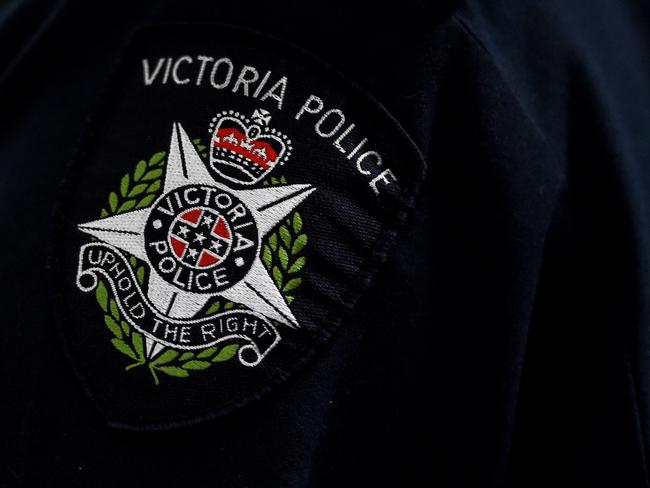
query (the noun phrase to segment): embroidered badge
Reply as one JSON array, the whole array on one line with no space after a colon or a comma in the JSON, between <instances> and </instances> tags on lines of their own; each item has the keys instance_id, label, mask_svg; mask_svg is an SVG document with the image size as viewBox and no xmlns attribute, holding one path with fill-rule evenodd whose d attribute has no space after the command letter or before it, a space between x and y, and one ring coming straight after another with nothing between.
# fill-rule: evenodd
<instances>
[{"instance_id":1,"label":"embroidered badge","mask_svg":"<svg viewBox=\"0 0 650 488\"><path fill-rule=\"evenodd\" d=\"M285 179L268 178L258 189L235 190L224 183L228 181L248 185L259 183L277 166L282 166L291 154L291 142L284 134L268 126L271 116L257 109L252 120L231 109L215 116L208 148L192 141L180 123L173 123L168 153L156 153L148 162L140 161L133 172L122 177L119 192L111 192L100 219L80 224L79 229L98 240L82 245L76 284L84 292L96 291L97 300L105 314L104 321L114 336L111 341L117 350L135 361L126 370L145 365L158 384L158 373L185 378L191 371L207 369L215 363L227 360L236 352L242 365L256 366L281 339L275 324L296 328L300 325L288 306L301 283L300 272L307 261L303 254L308 235L302 232L302 218L295 208L316 188L307 184L284 185ZM207 149L210 153L209 164L198 152Z\"/></svg>"},{"instance_id":2,"label":"embroidered badge","mask_svg":"<svg viewBox=\"0 0 650 488\"><path fill-rule=\"evenodd\" d=\"M148 28L129 49L106 100L106 107L96 115L79 156L73 162L60 213L62 231L55 250L55 298L64 345L86 390L111 425L124 428L153 429L185 425L223 414L260 397L303 367L330 338L370 282L413 201L424 167L421 156L406 134L376 101L319 61L292 46L249 31L223 26Z\"/></svg>"}]
</instances>

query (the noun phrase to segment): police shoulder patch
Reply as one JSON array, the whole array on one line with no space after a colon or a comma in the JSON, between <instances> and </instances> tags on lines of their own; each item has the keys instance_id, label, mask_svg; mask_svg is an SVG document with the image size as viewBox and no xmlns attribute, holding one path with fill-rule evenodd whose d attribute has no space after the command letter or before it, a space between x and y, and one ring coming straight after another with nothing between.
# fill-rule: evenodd
<instances>
[{"instance_id":1,"label":"police shoulder patch","mask_svg":"<svg viewBox=\"0 0 650 488\"><path fill-rule=\"evenodd\" d=\"M399 225L412 205L425 165L415 145L379 103L319 60L293 46L244 29L215 25L149 27L138 35L122 61L103 106L93 118L79 154L72 163L60 211L61 230L53 256L57 318L66 349L89 396L113 427L143 429L181 426L222 415L259 397L303 367L339 327L345 314L372 280L377 264L385 258Z\"/></svg>"}]
</instances>

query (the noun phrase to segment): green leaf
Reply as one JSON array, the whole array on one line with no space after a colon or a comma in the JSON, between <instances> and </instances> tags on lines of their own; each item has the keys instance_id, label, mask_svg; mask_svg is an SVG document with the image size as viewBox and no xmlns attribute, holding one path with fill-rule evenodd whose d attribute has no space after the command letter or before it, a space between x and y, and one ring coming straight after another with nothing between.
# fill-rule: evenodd
<instances>
[{"instance_id":1,"label":"green leaf","mask_svg":"<svg viewBox=\"0 0 650 488\"><path fill-rule=\"evenodd\" d=\"M149 160L149 166L155 166L159 164L162 161L166 154L166 152L162 151L164 152L158 152L153 155Z\"/></svg>"},{"instance_id":2,"label":"green leaf","mask_svg":"<svg viewBox=\"0 0 650 488\"><path fill-rule=\"evenodd\" d=\"M111 211L113 212L117 209L118 201L118 197L116 193L112 191L109 195L109 199L108 199Z\"/></svg>"},{"instance_id":3,"label":"green leaf","mask_svg":"<svg viewBox=\"0 0 650 488\"><path fill-rule=\"evenodd\" d=\"M287 295L284 297L287 303L290 304L294 301L295 298L296 297Z\"/></svg>"},{"instance_id":4,"label":"green leaf","mask_svg":"<svg viewBox=\"0 0 650 488\"><path fill-rule=\"evenodd\" d=\"M280 182L283 184L287 184L287 180L286 180L285 176L281 176L280 178Z\"/></svg>"},{"instance_id":5,"label":"green leaf","mask_svg":"<svg viewBox=\"0 0 650 488\"><path fill-rule=\"evenodd\" d=\"M271 249L266 243L263 247L262 259L267 269L271 269L270 268L272 264L272 254Z\"/></svg>"},{"instance_id":6,"label":"green leaf","mask_svg":"<svg viewBox=\"0 0 650 488\"><path fill-rule=\"evenodd\" d=\"M146 193L154 193L158 191L160 189L161 185L161 179L159 179L150 184L146 191L148 192Z\"/></svg>"},{"instance_id":7,"label":"green leaf","mask_svg":"<svg viewBox=\"0 0 650 488\"><path fill-rule=\"evenodd\" d=\"M118 208L117 213L122 213L132 209L136 204L136 200L132 199L126 201Z\"/></svg>"},{"instance_id":8,"label":"green leaf","mask_svg":"<svg viewBox=\"0 0 650 488\"><path fill-rule=\"evenodd\" d=\"M302 224L303 224L301 215L297 212L296 211L293 215L293 229L295 234L299 234L302 228Z\"/></svg>"},{"instance_id":9,"label":"green leaf","mask_svg":"<svg viewBox=\"0 0 650 488\"><path fill-rule=\"evenodd\" d=\"M291 249L292 254L295 255L299 253L303 250L307 243L308 239L306 234L300 234L295 240Z\"/></svg>"},{"instance_id":10,"label":"green leaf","mask_svg":"<svg viewBox=\"0 0 650 488\"><path fill-rule=\"evenodd\" d=\"M130 333L130 328L129 324L125 321L121 321L120 324L121 328L124 333L124 335L128 336Z\"/></svg>"},{"instance_id":11,"label":"green leaf","mask_svg":"<svg viewBox=\"0 0 650 488\"><path fill-rule=\"evenodd\" d=\"M141 334L137 332L134 332L131 339L132 343L137 354L139 358L145 358L145 353L144 349L143 338Z\"/></svg>"},{"instance_id":12,"label":"green leaf","mask_svg":"<svg viewBox=\"0 0 650 488\"><path fill-rule=\"evenodd\" d=\"M181 367L173 366L162 366L155 368L158 370L170 376L179 377L189 377L189 372Z\"/></svg>"},{"instance_id":13,"label":"green leaf","mask_svg":"<svg viewBox=\"0 0 650 488\"><path fill-rule=\"evenodd\" d=\"M278 288L282 288L283 281L283 277L282 273L278 267L276 266L275 265L272 269L272 273L278 287Z\"/></svg>"},{"instance_id":14,"label":"green leaf","mask_svg":"<svg viewBox=\"0 0 650 488\"><path fill-rule=\"evenodd\" d=\"M282 290L285 292L291 291L297 288L301 285L302 281L302 278L298 277L299 278L294 278L288 281L287 283Z\"/></svg>"},{"instance_id":15,"label":"green leaf","mask_svg":"<svg viewBox=\"0 0 650 488\"><path fill-rule=\"evenodd\" d=\"M285 248L284 247L280 247L278 253L278 254L282 268L286 270L288 266L288 263L289 259L288 254Z\"/></svg>"},{"instance_id":16,"label":"green leaf","mask_svg":"<svg viewBox=\"0 0 650 488\"><path fill-rule=\"evenodd\" d=\"M144 283L145 274L145 270L144 266L142 266L138 268L136 272L136 276L138 281L141 285Z\"/></svg>"},{"instance_id":17,"label":"green leaf","mask_svg":"<svg viewBox=\"0 0 650 488\"><path fill-rule=\"evenodd\" d=\"M182 362L193 358L195 355L193 352L189 351L188 351L184 353L179 357L179 361L181 361Z\"/></svg>"},{"instance_id":18,"label":"green leaf","mask_svg":"<svg viewBox=\"0 0 650 488\"><path fill-rule=\"evenodd\" d=\"M277 251L278 241L277 235L275 232L268 237L268 243L271 248L273 251Z\"/></svg>"},{"instance_id":19,"label":"green leaf","mask_svg":"<svg viewBox=\"0 0 650 488\"><path fill-rule=\"evenodd\" d=\"M278 178L272 177L271 179L271 183L272 185L276 185L280 182L276 179Z\"/></svg>"},{"instance_id":20,"label":"green leaf","mask_svg":"<svg viewBox=\"0 0 650 488\"><path fill-rule=\"evenodd\" d=\"M137 182L140 181L140 180L144 174L147 168L147 164L144 160L140 160L142 161L139 161L134 172L133 180Z\"/></svg>"},{"instance_id":21,"label":"green leaf","mask_svg":"<svg viewBox=\"0 0 650 488\"><path fill-rule=\"evenodd\" d=\"M158 365L168 363L174 360L179 354L176 350L171 349L167 349L166 351L162 353L154 359L151 363L153 365Z\"/></svg>"},{"instance_id":22,"label":"green leaf","mask_svg":"<svg viewBox=\"0 0 650 488\"><path fill-rule=\"evenodd\" d=\"M197 356L198 358L203 359L210 357L217 352L217 347L210 347L200 352Z\"/></svg>"},{"instance_id":23,"label":"green leaf","mask_svg":"<svg viewBox=\"0 0 650 488\"><path fill-rule=\"evenodd\" d=\"M108 211L104 208L103 207L100 213L100 218L103 218L109 215Z\"/></svg>"},{"instance_id":24,"label":"green leaf","mask_svg":"<svg viewBox=\"0 0 650 488\"><path fill-rule=\"evenodd\" d=\"M286 247L289 248L291 247L291 235L288 229L285 225L281 225L279 229L279 234Z\"/></svg>"},{"instance_id":25,"label":"green leaf","mask_svg":"<svg viewBox=\"0 0 650 488\"><path fill-rule=\"evenodd\" d=\"M139 201L136 206L136 209L138 209L146 207L150 205L156 197L156 195L154 194L149 194Z\"/></svg>"},{"instance_id":26,"label":"green leaf","mask_svg":"<svg viewBox=\"0 0 650 488\"><path fill-rule=\"evenodd\" d=\"M197 360L192 360L187 362L182 365L183 368L189 370L202 370L207 368L211 366L211 364L209 361Z\"/></svg>"},{"instance_id":27,"label":"green leaf","mask_svg":"<svg viewBox=\"0 0 650 488\"><path fill-rule=\"evenodd\" d=\"M206 312L206 315L210 315L216 313L220 310L221 306L221 302L217 300L213 303L210 306Z\"/></svg>"},{"instance_id":28,"label":"green leaf","mask_svg":"<svg viewBox=\"0 0 650 488\"><path fill-rule=\"evenodd\" d=\"M97 301L100 306L104 312L108 312L108 293L103 281L100 280L97 287L95 291Z\"/></svg>"},{"instance_id":29,"label":"green leaf","mask_svg":"<svg viewBox=\"0 0 650 488\"><path fill-rule=\"evenodd\" d=\"M113 335L119 339L122 339L123 335L122 330L120 326L111 316L107 315L104 316L104 321L106 325Z\"/></svg>"},{"instance_id":30,"label":"green leaf","mask_svg":"<svg viewBox=\"0 0 650 488\"><path fill-rule=\"evenodd\" d=\"M135 360L138 359L135 353L131 347L122 340L117 338L112 338L111 342L116 349L120 352L126 355Z\"/></svg>"},{"instance_id":31,"label":"green leaf","mask_svg":"<svg viewBox=\"0 0 650 488\"><path fill-rule=\"evenodd\" d=\"M122 177L120 185L120 192L122 196L123 197L127 197L126 196L128 192L130 180L129 174L127 173Z\"/></svg>"},{"instance_id":32,"label":"green leaf","mask_svg":"<svg viewBox=\"0 0 650 488\"><path fill-rule=\"evenodd\" d=\"M212 360L212 362L223 362L228 360L235 356L239 348L239 344L232 344L224 347L221 350Z\"/></svg>"},{"instance_id":33,"label":"green leaf","mask_svg":"<svg viewBox=\"0 0 650 488\"><path fill-rule=\"evenodd\" d=\"M302 269L306 262L306 258L303 256L301 256L292 264L288 271L288 273L293 274L298 272Z\"/></svg>"},{"instance_id":34,"label":"green leaf","mask_svg":"<svg viewBox=\"0 0 650 488\"><path fill-rule=\"evenodd\" d=\"M111 304L109 305L110 311L115 320L120 320L121 317L120 314L116 301L112 299L111 298L109 302Z\"/></svg>"},{"instance_id":35,"label":"green leaf","mask_svg":"<svg viewBox=\"0 0 650 488\"><path fill-rule=\"evenodd\" d=\"M227 302L224 307L225 310L229 310L235 307L235 303L231 302Z\"/></svg>"},{"instance_id":36,"label":"green leaf","mask_svg":"<svg viewBox=\"0 0 650 488\"><path fill-rule=\"evenodd\" d=\"M142 178L145 181L150 181L159 178L162 174L162 169L159 168L148 171Z\"/></svg>"},{"instance_id":37,"label":"green leaf","mask_svg":"<svg viewBox=\"0 0 650 488\"><path fill-rule=\"evenodd\" d=\"M130 263L132 267L136 267L137 263L137 259L133 256L131 255L129 258L129 263Z\"/></svg>"},{"instance_id":38,"label":"green leaf","mask_svg":"<svg viewBox=\"0 0 650 488\"><path fill-rule=\"evenodd\" d=\"M128 194L129 197L133 197L143 193L148 186L149 185L145 183L141 183L134 186Z\"/></svg>"}]
</instances>

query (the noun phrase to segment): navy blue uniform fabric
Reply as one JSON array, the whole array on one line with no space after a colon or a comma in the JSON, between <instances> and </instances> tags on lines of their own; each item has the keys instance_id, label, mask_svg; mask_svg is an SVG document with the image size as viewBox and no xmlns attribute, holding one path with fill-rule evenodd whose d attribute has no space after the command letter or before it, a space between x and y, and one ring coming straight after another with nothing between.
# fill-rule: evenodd
<instances>
[{"instance_id":1,"label":"navy blue uniform fabric","mask_svg":"<svg viewBox=\"0 0 650 488\"><path fill-rule=\"evenodd\" d=\"M0 223L1 416L3 445L0 479L1 486L401 486L550 486L562 482L582 486L648 486L646 454L649 446L650 208L650 4L623 0L447 2L434 7L418 2L363 7L344 2L310 3L284 2L109 2L23 0L6 5L0 17ZM324 59L374 95L396 118L424 154L429 168L420 199L391 256L333 342L303 372L260 401L220 419L182 430L147 433L122 432L107 428L84 395L62 351L54 328L46 275L57 190L90 112L100 103L114 63L133 32L146 24L172 22L222 22L249 27L290 41Z\"/></svg>"}]
</instances>

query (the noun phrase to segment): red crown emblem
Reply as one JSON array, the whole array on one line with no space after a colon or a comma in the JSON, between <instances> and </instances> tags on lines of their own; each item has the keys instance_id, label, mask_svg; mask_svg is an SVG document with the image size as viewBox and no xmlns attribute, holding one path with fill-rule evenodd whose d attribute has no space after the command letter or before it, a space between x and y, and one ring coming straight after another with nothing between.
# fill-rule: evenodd
<instances>
[{"instance_id":1,"label":"red crown emblem","mask_svg":"<svg viewBox=\"0 0 650 488\"><path fill-rule=\"evenodd\" d=\"M259 109L254 112L252 120L233 110L223 111L214 117L210 126L211 133L210 168L224 178L242 184L251 185L260 181L277 165L284 164L291 154L292 147L289 139L279 131L268 126L271 117L267 111Z\"/></svg>"}]
</instances>

